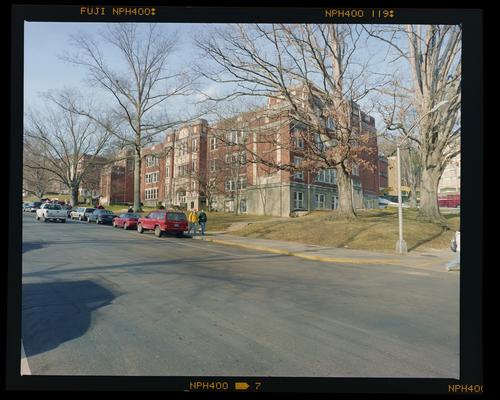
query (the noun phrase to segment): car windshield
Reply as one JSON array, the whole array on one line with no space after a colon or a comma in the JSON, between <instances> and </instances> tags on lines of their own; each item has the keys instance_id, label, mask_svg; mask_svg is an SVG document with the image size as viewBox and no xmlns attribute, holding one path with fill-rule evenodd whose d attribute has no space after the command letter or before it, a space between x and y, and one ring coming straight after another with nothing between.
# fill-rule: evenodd
<instances>
[{"instance_id":1,"label":"car windshield","mask_svg":"<svg viewBox=\"0 0 500 400\"><path fill-rule=\"evenodd\" d=\"M168 213L167 215L167 219L177 221L185 221L186 219L186 218L185 214L181 213Z\"/></svg>"},{"instance_id":2,"label":"car windshield","mask_svg":"<svg viewBox=\"0 0 500 400\"><path fill-rule=\"evenodd\" d=\"M105 215L103 214L107 215L111 215L114 213L110 210L98 210L98 214Z\"/></svg>"},{"instance_id":3,"label":"car windshield","mask_svg":"<svg viewBox=\"0 0 500 400\"><path fill-rule=\"evenodd\" d=\"M86 209L85 212L90 213L94 212L96 210L92 208L88 208L90 209Z\"/></svg>"},{"instance_id":4,"label":"car windshield","mask_svg":"<svg viewBox=\"0 0 500 400\"><path fill-rule=\"evenodd\" d=\"M128 213L123 216L123 218L136 218L136 219L140 218L140 214L134 213Z\"/></svg>"},{"instance_id":5,"label":"car windshield","mask_svg":"<svg viewBox=\"0 0 500 400\"><path fill-rule=\"evenodd\" d=\"M61 210L61 206L56 204L49 204L45 206L45 209L54 210Z\"/></svg>"}]
</instances>

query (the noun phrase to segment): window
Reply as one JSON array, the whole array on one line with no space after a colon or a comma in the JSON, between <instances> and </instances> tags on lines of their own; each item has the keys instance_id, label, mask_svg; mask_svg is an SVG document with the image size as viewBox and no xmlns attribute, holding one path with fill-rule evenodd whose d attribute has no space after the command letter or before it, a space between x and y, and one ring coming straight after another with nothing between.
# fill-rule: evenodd
<instances>
[{"instance_id":1,"label":"window","mask_svg":"<svg viewBox=\"0 0 500 400\"><path fill-rule=\"evenodd\" d=\"M159 165L159 158L153 155L147 155L145 159L146 167L150 167Z\"/></svg>"},{"instance_id":2,"label":"window","mask_svg":"<svg viewBox=\"0 0 500 400\"><path fill-rule=\"evenodd\" d=\"M196 152L198 149L197 143L197 139L192 139L191 144L191 150L192 152Z\"/></svg>"},{"instance_id":3,"label":"window","mask_svg":"<svg viewBox=\"0 0 500 400\"><path fill-rule=\"evenodd\" d=\"M178 155L181 156L186 154L187 152L187 141L185 140L181 141L180 141L178 145Z\"/></svg>"},{"instance_id":4,"label":"window","mask_svg":"<svg viewBox=\"0 0 500 400\"><path fill-rule=\"evenodd\" d=\"M338 207L338 196L333 196L332 199L332 204L331 202L332 209L337 209Z\"/></svg>"},{"instance_id":5,"label":"window","mask_svg":"<svg viewBox=\"0 0 500 400\"><path fill-rule=\"evenodd\" d=\"M352 175L357 176L359 176L359 167L357 163L353 162L352 169Z\"/></svg>"},{"instance_id":6,"label":"window","mask_svg":"<svg viewBox=\"0 0 500 400\"><path fill-rule=\"evenodd\" d=\"M227 180L225 183L225 190L228 191L234 191L236 189L236 185L234 180Z\"/></svg>"},{"instance_id":7,"label":"window","mask_svg":"<svg viewBox=\"0 0 500 400\"><path fill-rule=\"evenodd\" d=\"M335 123L332 117L327 117L326 121L326 125L327 129L332 130L336 129L335 128Z\"/></svg>"},{"instance_id":8,"label":"window","mask_svg":"<svg viewBox=\"0 0 500 400\"><path fill-rule=\"evenodd\" d=\"M247 185L247 177L240 177L238 182L239 184L239 189L245 189Z\"/></svg>"},{"instance_id":9,"label":"window","mask_svg":"<svg viewBox=\"0 0 500 400\"><path fill-rule=\"evenodd\" d=\"M326 208L325 207L325 195L323 194L315 194L315 208L320 209Z\"/></svg>"},{"instance_id":10,"label":"window","mask_svg":"<svg viewBox=\"0 0 500 400\"><path fill-rule=\"evenodd\" d=\"M195 192L196 188L196 183L197 182L193 181L191 183L191 191L194 192Z\"/></svg>"},{"instance_id":11,"label":"window","mask_svg":"<svg viewBox=\"0 0 500 400\"><path fill-rule=\"evenodd\" d=\"M319 133L315 133L314 136L314 140L316 149L319 151L323 151L325 146L321 138L321 136Z\"/></svg>"},{"instance_id":12,"label":"window","mask_svg":"<svg viewBox=\"0 0 500 400\"><path fill-rule=\"evenodd\" d=\"M241 165L245 165L247 162L247 156L245 152L241 153L240 152L239 158L239 162Z\"/></svg>"},{"instance_id":13,"label":"window","mask_svg":"<svg viewBox=\"0 0 500 400\"><path fill-rule=\"evenodd\" d=\"M155 183L159 181L159 172L152 172L154 173L149 173L145 174L145 183Z\"/></svg>"},{"instance_id":14,"label":"window","mask_svg":"<svg viewBox=\"0 0 500 400\"><path fill-rule=\"evenodd\" d=\"M247 203L246 199L242 199L241 201L240 199L240 212L244 212L243 213L247 212Z\"/></svg>"},{"instance_id":15,"label":"window","mask_svg":"<svg viewBox=\"0 0 500 400\"><path fill-rule=\"evenodd\" d=\"M304 193L302 192L294 192L293 195L294 205L294 209L303 209L303 201Z\"/></svg>"},{"instance_id":16,"label":"window","mask_svg":"<svg viewBox=\"0 0 500 400\"><path fill-rule=\"evenodd\" d=\"M294 137L294 141L295 147L300 148L298 149L303 149L305 146L304 140L302 136L301 131L297 129L294 129L293 132Z\"/></svg>"},{"instance_id":17,"label":"window","mask_svg":"<svg viewBox=\"0 0 500 400\"><path fill-rule=\"evenodd\" d=\"M303 180L304 179L304 175L302 171L299 171L294 173L294 177L295 179L299 179ZM302 160L301 157L294 156L294 164L297 168L299 166Z\"/></svg>"},{"instance_id":18,"label":"window","mask_svg":"<svg viewBox=\"0 0 500 400\"><path fill-rule=\"evenodd\" d=\"M157 199L158 197L158 189L156 188L152 188L154 189L146 189L145 192L145 199L148 200Z\"/></svg>"},{"instance_id":19,"label":"window","mask_svg":"<svg viewBox=\"0 0 500 400\"><path fill-rule=\"evenodd\" d=\"M211 172L215 172L216 168L216 161L217 160L214 159L210 160L210 170Z\"/></svg>"},{"instance_id":20,"label":"window","mask_svg":"<svg viewBox=\"0 0 500 400\"><path fill-rule=\"evenodd\" d=\"M336 170L332 168L333 169L327 169L321 170L316 173L316 181L319 182L333 184L337 183L336 182Z\"/></svg>"},{"instance_id":21,"label":"window","mask_svg":"<svg viewBox=\"0 0 500 400\"><path fill-rule=\"evenodd\" d=\"M195 173L196 171L196 160L193 160L191 165L191 169L192 173Z\"/></svg>"},{"instance_id":22,"label":"window","mask_svg":"<svg viewBox=\"0 0 500 400\"><path fill-rule=\"evenodd\" d=\"M210 149L213 150L217 149L217 138L213 137L214 138L210 138Z\"/></svg>"},{"instance_id":23,"label":"window","mask_svg":"<svg viewBox=\"0 0 500 400\"><path fill-rule=\"evenodd\" d=\"M177 166L177 177L181 177L186 176L189 174L188 168L188 164L183 164L185 165L181 165Z\"/></svg>"}]
</instances>

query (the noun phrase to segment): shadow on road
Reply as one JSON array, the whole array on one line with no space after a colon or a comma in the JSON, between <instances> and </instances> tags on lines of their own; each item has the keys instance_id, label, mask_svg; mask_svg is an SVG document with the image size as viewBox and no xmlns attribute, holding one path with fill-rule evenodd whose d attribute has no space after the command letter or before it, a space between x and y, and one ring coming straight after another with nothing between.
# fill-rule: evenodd
<instances>
[{"instance_id":1,"label":"shadow on road","mask_svg":"<svg viewBox=\"0 0 500 400\"><path fill-rule=\"evenodd\" d=\"M22 245L22 253L28 252L28 251L40 249L44 247L45 247L45 243L39 242L23 242Z\"/></svg>"},{"instance_id":2,"label":"shadow on road","mask_svg":"<svg viewBox=\"0 0 500 400\"><path fill-rule=\"evenodd\" d=\"M73 281L23 284L22 293L22 336L25 352L28 357L48 351L58 347L62 343L82 336L90 327L92 311L109 304L115 297L112 292L100 285L90 280Z\"/></svg>"}]
</instances>

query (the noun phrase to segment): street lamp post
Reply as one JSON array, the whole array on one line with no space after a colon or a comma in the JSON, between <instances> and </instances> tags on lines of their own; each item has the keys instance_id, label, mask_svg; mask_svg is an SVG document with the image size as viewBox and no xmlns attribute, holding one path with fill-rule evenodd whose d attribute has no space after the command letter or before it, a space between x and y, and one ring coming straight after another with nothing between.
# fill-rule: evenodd
<instances>
[{"instance_id":1,"label":"street lamp post","mask_svg":"<svg viewBox=\"0 0 500 400\"><path fill-rule=\"evenodd\" d=\"M400 148L406 141L409 137L410 132L419 124L424 117L433 112L443 105L449 102L449 100L444 100L438 104L420 118L406 133L405 137L397 146L396 152L397 156L397 168L398 190L398 211L399 233L399 237L396 243L396 252L400 254L407 254L407 247L406 243L403 238L403 219L402 206L401 183L401 177L400 154Z\"/></svg>"}]
</instances>

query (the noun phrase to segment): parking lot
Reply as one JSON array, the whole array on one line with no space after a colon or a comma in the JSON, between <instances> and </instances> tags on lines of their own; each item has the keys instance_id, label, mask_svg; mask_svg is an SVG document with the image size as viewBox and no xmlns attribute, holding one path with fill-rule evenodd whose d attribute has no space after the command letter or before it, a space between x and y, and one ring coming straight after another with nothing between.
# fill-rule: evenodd
<instances>
[{"instance_id":1,"label":"parking lot","mask_svg":"<svg viewBox=\"0 0 500 400\"><path fill-rule=\"evenodd\" d=\"M165 375L386 377L459 377L459 276L441 273L418 274L397 266L338 265L230 247L173 235L158 238L151 232L141 233L70 220L66 224L36 221L32 212L23 214L23 344L31 373L45 375Z\"/></svg>"}]
</instances>

